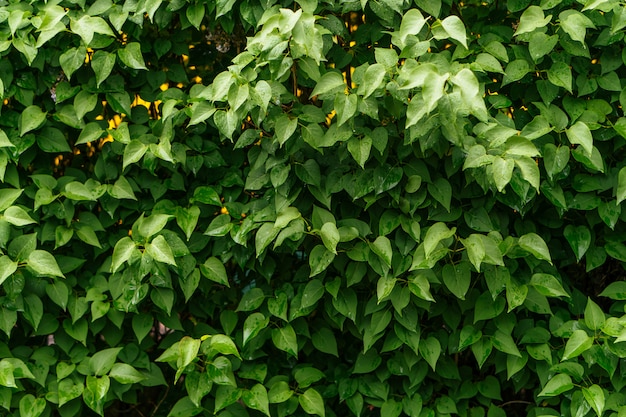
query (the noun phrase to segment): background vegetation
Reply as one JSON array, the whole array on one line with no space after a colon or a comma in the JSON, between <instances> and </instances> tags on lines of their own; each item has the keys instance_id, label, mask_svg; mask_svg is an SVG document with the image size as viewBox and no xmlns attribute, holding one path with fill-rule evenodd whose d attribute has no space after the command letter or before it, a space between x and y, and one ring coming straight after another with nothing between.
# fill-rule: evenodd
<instances>
[{"instance_id":1,"label":"background vegetation","mask_svg":"<svg viewBox=\"0 0 626 417\"><path fill-rule=\"evenodd\" d=\"M626 286L623 265L626 260L626 213L620 209L626 194L624 4L616 0L407 1L175 0L0 0L0 384L0 411L8 416L305 416L553 416L626 415Z\"/></svg>"}]
</instances>

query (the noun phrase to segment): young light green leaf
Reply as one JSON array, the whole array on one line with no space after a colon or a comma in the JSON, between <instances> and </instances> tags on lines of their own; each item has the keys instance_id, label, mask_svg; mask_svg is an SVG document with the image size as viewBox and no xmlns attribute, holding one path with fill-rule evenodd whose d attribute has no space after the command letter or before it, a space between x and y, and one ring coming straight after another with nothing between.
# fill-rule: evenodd
<instances>
[{"instance_id":1,"label":"young light green leaf","mask_svg":"<svg viewBox=\"0 0 626 417\"><path fill-rule=\"evenodd\" d=\"M336 247L340 240L340 235L338 230L334 222L326 222L320 230L320 234L323 243L326 248L327 249L336 255L337 254Z\"/></svg>"},{"instance_id":2,"label":"young light green leaf","mask_svg":"<svg viewBox=\"0 0 626 417\"><path fill-rule=\"evenodd\" d=\"M451 39L458 41L462 45L467 49L467 38L465 26L459 17L455 15L451 15L440 21L441 25Z\"/></svg>"},{"instance_id":3,"label":"young light green leaf","mask_svg":"<svg viewBox=\"0 0 626 417\"><path fill-rule=\"evenodd\" d=\"M456 231L456 227L448 228L445 223L441 222L437 222L429 228L425 235L424 242L424 249L425 257L428 258L442 240L447 239L453 236Z\"/></svg>"},{"instance_id":4,"label":"young light green leaf","mask_svg":"<svg viewBox=\"0 0 626 417\"><path fill-rule=\"evenodd\" d=\"M24 136L28 132L35 130L41 127L46 121L47 112L42 111L41 107L34 105L32 105L25 108L21 113L19 121L20 129L20 136Z\"/></svg>"},{"instance_id":5,"label":"young light green leaf","mask_svg":"<svg viewBox=\"0 0 626 417\"><path fill-rule=\"evenodd\" d=\"M588 403L593 409L596 413L598 417L602 416L605 406L605 397L604 390L597 384L590 385L592 386L582 388L583 395L585 399Z\"/></svg>"},{"instance_id":6,"label":"young light green leaf","mask_svg":"<svg viewBox=\"0 0 626 417\"><path fill-rule=\"evenodd\" d=\"M571 144L579 144L585 151L588 155L592 155L593 145L593 138L590 130L586 123L578 121L566 130L567 137Z\"/></svg>"},{"instance_id":7,"label":"young light green leaf","mask_svg":"<svg viewBox=\"0 0 626 417\"><path fill-rule=\"evenodd\" d=\"M141 51L141 45L137 42L130 42L123 48L117 49L118 56L124 65L134 69L140 69L147 70Z\"/></svg>"},{"instance_id":8,"label":"young light green leaf","mask_svg":"<svg viewBox=\"0 0 626 417\"><path fill-rule=\"evenodd\" d=\"M532 5L527 8L522 14L520 18L520 21L514 34L515 37L521 34L532 32L536 29L544 27L551 21L552 15L545 17L542 8L538 6Z\"/></svg>"},{"instance_id":9,"label":"young light green leaf","mask_svg":"<svg viewBox=\"0 0 626 417\"><path fill-rule=\"evenodd\" d=\"M321 78L314 88L309 98L316 96L321 95L332 92L336 90L342 89L346 87L343 77L339 72L333 71L329 71L321 77Z\"/></svg>"},{"instance_id":10,"label":"young light green leaf","mask_svg":"<svg viewBox=\"0 0 626 417\"><path fill-rule=\"evenodd\" d=\"M42 250L33 250L28 257L27 262L28 267L38 274L40 275L58 277L65 278L59 267L54 256L50 253L46 251Z\"/></svg>"},{"instance_id":11,"label":"young light green leaf","mask_svg":"<svg viewBox=\"0 0 626 417\"><path fill-rule=\"evenodd\" d=\"M591 348L593 344L594 338L587 335L587 334L584 330L578 329L579 330L574 330L567 342L564 351L561 361L566 361L567 359L576 357Z\"/></svg>"},{"instance_id":12,"label":"young light green leaf","mask_svg":"<svg viewBox=\"0 0 626 417\"><path fill-rule=\"evenodd\" d=\"M297 398L303 410L307 413L312 415L316 415L320 417L325 417L325 411L324 402L322 396L313 388L309 388L302 394Z\"/></svg>"},{"instance_id":13,"label":"young light green leaf","mask_svg":"<svg viewBox=\"0 0 626 417\"><path fill-rule=\"evenodd\" d=\"M170 246L163 235L159 235L149 243L148 242L145 246L146 253L152 257L156 261L165 263L171 265L176 266L176 262Z\"/></svg>"},{"instance_id":14,"label":"young light green leaf","mask_svg":"<svg viewBox=\"0 0 626 417\"><path fill-rule=\"evenodd\" d=\"M548 381L541 391L538 395L540 397L553 397L570 390L574 387L570 376L566 374L562 373L556 375Z\"/></svg>"},{"instance_id":15,"label":"young light green leaf","mask_svg":"<svg viewBox=\"0 0 626 417\"><path fill-rule=\"evenodd\" d=\"M592 330L596 330L601 329L604 324L606 320L605 315L601 308L592 300L588 296L587 304L584 313L584 320L586 325Z\"/></svg>"},{"instance_id":16,"label":"young light green leaf","mask_svg":"<svg viewBox=\"0 0 626 417\"><path fill-rule=\"evenodd\" d=\"M243 346L245 346L249 340L253 338L258 335L260 331L266 328L269 323L269 318L266 318L262 313L256 312L246 318L243 328Z\"/></svg>"},{"instance_id":17,"label":"young light green leaf","mask_svg":"<svg viewBox=\"0 0 626 417\"><path fill-rule=\"evenodd\" d=\"M617 204L619 204L626 199L626 166L620 169L618 174L617 181L616 194Z\"/></svg>"},{"instance_id":18,"label":"young light green leaf","mask_svg":"<svg viewBox=\"0 0 626 417\"><path fill-rule=\"evenodd\" d=\"M529 233L520 237L518 243L520 247L535 256L537 259L544 260L552 264L549 250L544 240L540 236L535 233Z\"/></svg>"},{"instance_id":19,"label":"young light green leaf","mask_svg":"<svg viewBox=\"0 0 626 417\"><path fill-rule=\"evenodd\" d=\"M563 287L556 277L549 274L541 273L535 273L531 278L530 285L532 285L539 293L548 297L561 297L559 296L569 297L569 294L565 291Z\"/></svg>"}]
</instances>

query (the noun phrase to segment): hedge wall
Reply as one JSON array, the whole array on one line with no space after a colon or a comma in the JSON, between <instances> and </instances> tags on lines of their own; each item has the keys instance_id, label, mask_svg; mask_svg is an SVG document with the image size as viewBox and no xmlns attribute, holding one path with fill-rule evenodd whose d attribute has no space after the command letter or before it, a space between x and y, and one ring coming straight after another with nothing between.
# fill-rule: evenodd
<instances>
[{"instance_id":1,"label":"hedge wall","mask_svg":"<svg viewBox=\"0 0 626 417\"><path fill-rule=\"evenodd\" d=\"M626 281L626 213L620 207L626 196L625 5L617 0L413 0L95 0L0 0L0 401L0 414L15 417L62 416L351 416L626 416Z\"/></svg>"}]
</instances>

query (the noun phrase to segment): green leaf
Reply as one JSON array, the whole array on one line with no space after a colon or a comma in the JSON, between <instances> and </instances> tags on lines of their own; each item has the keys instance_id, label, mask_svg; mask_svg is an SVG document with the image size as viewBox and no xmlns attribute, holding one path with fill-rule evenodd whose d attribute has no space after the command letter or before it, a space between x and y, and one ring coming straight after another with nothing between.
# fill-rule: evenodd
<instances>
[{"instance_id":1,"label":"green leaf","mask_svg":"<svg viewBox=\"0 0 626 417\"><path fill-rule=\"evenodd\" d=\"M102 376L109 373L113 366L117 358L117 356L122 349L123 348L109 348L96 352L89 360L88 365L90 374L96 376Z\"/></svg>"},{"instance_id":2,"label":"green leaf","mask_svg":"<svg viewBox=\"0 0 626 417\"><path fill-rule=\"evenodd\" d=\"M218 259L214 257L210 257L200 266L200 270L203 276L219 284L224 285L228 287L230 286L227 275L226 270L222 262Z\"/></svg>"},{"instance_id":3,"label":"green leaf","mask_svg":"<svg viewBox=\"0 0 626 417\"><path fill-rule=\"evenodd\" d=\"M79 47L71 48L66 51L59 56L59 62L64 72L68 79L70 79L73 73L84 65L85 59L87 55L87 50L85 46L81 46Z\"/></svg>"},{"instance_id":4,"label":"green leaf","mask_svg":"<svg viewBox=\"0 0 626 417\"><path fill-rule=\"evenodd\" d=\"M585 151L589 155L591 155L593 150L593 140L591 132L589 128L583 121L578 121L566 130L567 137L571 144L579 144Z\"/></svg>"},{"instance_id":5,"label":"green leaf","mask_svg":"<svg viewBox=\"0 0 626 417\"><path fill-rule=\"evenodd\" d=\"M377 284L377 299L379 304L382 301L391 294L394 288L398 278L392 277L383 276L378 279Z\"/></svg>"},{"instance_id":6,"label":"green leaf","mask_svg":"<svg viewBox=\"0 0 626 417\"><path fill-rule=\"evenodd\" d=\"M20 131L20 136L24 136L28 132L35 130L43 126L46 121L47 112L42 111L41 107L34 105L32 105L25 108L21 113L19 121Z\"/></svg>"},{"instance_id":7,"label":"green leaf","mask_svg":"<svg viewBox=\"0 0 626 417\"><path fill-rule=\"evenodd\" d=\"M482 339L482 332L478 329L471 325L465 325L460 332L459 337L459 343L458 350L461 351L467 347L472 345Z\"/></svg>"},{"instance_id":8,"label":"green leaf","mask_svg":"<svg viewBox=\"0 0 626 417\"><path fill-rule=\"evenodd\" d=\"M178 379L186 367L194 361L197 357L201 342L199 339L195 339L187 336L185 336L178 342L178 357L176 362L177 372L174 380L178 380Z\"/></svg>"},{"instance_id":9,"label":"green leaf","mask_svg":"<svg viewBox=\"0 0 626 417\"><path fill-rule=\"evenodd\" d=\"M521 354L515 343L513 339L510 335L506 333L501 330L497 330L494 335L492 341L494 347L504 353L515 356L521 357Z\"/></svg>"},{"instance_id":10,"label":"green leaf","mask_svg":"<svg viewBox=\"0 0 626 417\"><path fill-rule=\"evenodd\" d=\"M305 309L315 305L323 296L325 292L324 284L318 279L313 279L308 282L305 287L302 296L300 308Z\"/></svg>"},{"instance_id":11,"label":"green leaf","mask_svg":"<svg viewBox=\"0 0 626 417\"><path fill-rule=\"evenodd\" d=\"M98 87L108 78L112 71L115 65L116 59L116 55L102 50L97 50L93 55L91 61L91 66L96 76L96 86Z\"/></svg>"},{"instance_id":12,"label":"green leaf","mask_svg":"<svg viewBox=\"0 0 626 417\"><path fill-rule=\"evenodd\" d=\"M626 167L622 167L619 172L617 179L617 183L616 194L617 204L619 204L626 199Z\"/></svg>"},{"instance_id":13,"label":"green leaf","mask_svg":"<svg viewBox=\"0 0 626 417\"><path fill-rule=\"evenodd\" d=\"M438 339L432 336L431 336L426 339L421 339L419 346L419 350L420 354L426 361L429 364L433 371L435 371L436 365L441 353L441 345Z\"/></svg>"},{"instance_id":14,"label":"green leaf","mask_svg":"<svg viewBox=\"0 0 626 417\"><path fill-rule=\"evenodd\" d=\"M549 81L556 86L565 88L568 92L572 93L572 72L568 64L558 61L553 63L553 64L547 73Z\"/></svg>"},{"instance_id":15,"label":"green leaf","mask_svg":"<svg viewBox=\"0 0 626 417\"><path fill-rule=\"evenodd\" d=\"M602 416L605 406L605 396L604 391L598 384L594 384L588 387L582 387L582 392L584 397L587 402L593 409L596 413L598 417Z\"/></svg>"},{"instance_id":16,"label":"green leaf","mask_svg":"<svg viewBox=\"0 0 626 417\"><path fill-rule=\"evenodd\" d=\"M145 245L145 249L147 254L151 256L156 261L165 263L171 265L176 266L176 262L170 246L163 235L159 235L150 242Z\"/></svg>"},{"instance_id":17,"label":"green leaf","mask_svg":"<svg viewBox=\"0 0 626 417\"><path fill-rule=\"evenodd\" d=\"M136 42L130 42L123 48L118 49L117 52L118 56L122 62L127 66L134 69L140 69L147 70L141 51L141 47L140 43Z\"/></svg>"},{"instance_id":18,"label":"green leaf","mask_svg":"<svg viewBox=\"0 0 626 417\"><path fill-rule=\"evenodd\" d=\"M11 260L8 256L4 255L0 257L0 285L16 271L18 266L18 263Z\"/></svg>"},{"instance_id":19,"label":"green leaf","mask_svg":"<svg viewBox=\"0 0 626 417\"><path fill-rule=\"evenodd\" d=\"M336 247L340 240L339 232L334 222L326 222L320 230L320 235L325 247L334 254L337 255Z\"/></svg>"},{"instance_id":20,"label":"green leaf","mask_svg":"<svg viewBox=\"0 0 626 417\"><path fill-rule=\"evenodd\" d=\"M91 122L86 125L81 132L75 144L78 145L87 143L95 141L102 137L105 132L97 122Z\"/></svg>"},{"instance_id":21,"label":"green leaf","mask_svg":"<svg viewBox=\"0 0 626 417\"><path fill-rule=\"evenodd\" d=\"M455 265L449 264L444 265L442 272L443 281L447 288L458 298L464 300L471 283L471 274L469 262L461 262Z\"/></svg>"},{"instance_id":22,"label":"green leaf","mask_svg":"<svg viewBox=\"0 0 626 417\"><path fill-rule=\"evenodd\" d=\"M513 36L517 36L521 34L533 32L535 29L540 28L547 26L551 19L552 15L547 16L549 17L544 17L544 13L542 9L538 6L532 6L528 7L522 14L517 28Z\"/></svg>"},{"instance_id":23,"label":"green leaf","mask_svg":"<svg viewBox=\"0 0 626 417\"><path fill-rule=\"evenodd\" d=\"M315 86L309 98L316 96L327 94L339 90L343 90L346 86L342 74L338 72L331 70L322 76Z\"/></svg>"},{"instance_id":24,"label":"green leaf","mask_svg":"<svg viewBox=\"0 0 626 417\"><path fill-rule=\"evenodd\" d=\"M325 411L323 399L319 392L313 388L309 388L301 395L298 398L299 403L304 411L308 414L317 415L321 417L325 417Z\"/></svg>"},{"instance_id":25,"label":"green leaf","mask_svg":"<svg viewBox=\"0 0 626 417\"><path fill-rule=\"evenodd\" d=\"M389 267L391 267L393 252L390 240L385 236L379 236L369 245L371 250Z\"/></svg>"},{"instance_id":26,"label":"green leaf","mask_svg":"<svg viewBox=\"0 0 626 417\"><path fill-rule=\"evenodd\" d=\"M566 374L561 374L556 375L549 380L538 395L540 397L553 397L570 390L574 387L570 376Z\"/></svg>"},{"instance_id":27,"label":"green leaf","mask_svg":"<svg viewBox=\"0 0 626 417\"><path fill-rule=\"evenodd\" d=\"M520 237L518 243L520 247L535 256L537 259L544 260L552 264L549 250L544 240L540 236L535 233L529 233Z\"/></svg>"},{"instance_id":28,"label":"green leaf","mask_svg":"<svg viewBox=\"0 0 626 417\"><path fill-rule=\"evenodd\" d=\"M609 284L599 295L605 297L615 300L626 300L626 281L617 281Z\"/></svg>"},{"instance_id":29,"label":"green leaf","mask_svg":"<svg viewBox=\"0 0 626 417\"><path fill-rule=\"evenodd\" d=\"M508 64L505 69L505 74L503 78L502 85L503 86L520 80L527 74L532 70L527 60L521 59L516 59Z\"/></svg>"},{"instance_id":30,"label":"green leaf","mask_svg":"<svg viewBox=\"0 0 626 417\"><path fill-rule=\"evenodd\" d=\"M20 399L19 403L20 417L39 417L44 411L46 407L46 400L43 398L36 398L31 394L26 394Z\"/></svg>"},{"instance_id":31,"label":"green leaf","mask_svg":"<svg viewBox=\"0 0 626 417\"><path fill-rule=\"evenodd\" d=\"M370 156L373 141L371 137L367 136L360 138L353 136L348 140L347 145L348 150L355 161L363 168Z\"/></svg>"},{"instance_id":32,"label":"green leaf","mask_svg":"<svg viewBox=\"0 0 626 417\"><path fill-rule=\"evenodd\" d=\"M190 399L194 405L201 407L201 403L203 399L211 390L213 386L213 383L208 372L191 372L186 374L185 379L185 387Z\"/></svg>"},{"instance_id":33,"label":"green leaf","mask_svg":"<svg viewBox=\"0 0 626 417\"><path fill-rule=\"evenodd\" d=\"M277 348L286 352L295 358L299 357L298 356L298 346L296 334L294 330L289 323L282 327L273 329L271 335L274 346Z\"/></svg>"},{"instance_id":34,"label":"green leaf","mask_svg":"<svg viewBox=\"0 0 626 417\"><path fill-rule=\"evenodd\" d=\"M123 160L123 165L122 169L125 170L128 165L133 164L139 161L144 155L148 149L148 145L136 139L129 142L124 149Z\"/></svg>"},{"instance_id":35,"label":"green leaf","mask_svg":"<svg viewBox=\"0 0 626 417\"><path fill-rule=\"evenodd\" d=\"M197 415L203 412L203 408L195 405L189 396L185 396L177 401L171 409L167 416L168 417L192 417Z\"/></svg>"},{"instance_id":36,"label":"green leaf","mask_svg":"<svg viewBox=\"0 0 626 417\"><path fill-rule=\"evenodd\" d=\"M560 27L575 41L577 41L585 45L586 28L595 28L595 26L589 18L579 11L573 9L569 9L559 13Z\"/></svg>"},{"instance_id":37,"label":"green leaf","mask_svg":"<svg viewBox=\"0 0 626 417\"><path fill-rule=\"evenodd\" d=\"M548 297L561 297L559 296L569 297L569 295L564 289L560 282L553 276L549 274L541 273L537 273L532 276L530 283L539 293Z\"/></svg>"},{"instance_id":38,"label":"green leaf","mask_svg":"<svg viewBox=\"0 0 626 417\"><path fill-rule=\"evenodd\" d=\"M111 377L121 384L133 384L139 382L147 378L143 374L136 369L130 365L123 363L115 363L110 370L109 375Z\"/></svg>"},{"instance_id":39,"label":"green leaf","mask_svg":"<svg viewBox=\"0 0 626 417\"><path fill-rule=\"evenodd\" d=\"M130 237L126 236L119 240L115 245L113 250L111 268L111 272L116 272L124 263L128 261L131 257L137 250L136 245Z\"/></svg>"},{"instance_id":40,"label":"green leaf","mask_svg":"<svg viewBox=\"0 0 626 417\"><path fill-rule=\"evenodd\" d=\"M456 229L455 227L449 229L444 222L437 222L428 229L425 236L423 244L424 248L425 257L428 258L436 248L439 243L443 240L454 236Z\"/></svg>"},{"instance_id":41,"label":"green leaf","mask_svg":"<svg viewBox=\"0 0 626 417\"><path fill-rule=\"evenodd\" d=\"M441 25L449 37L450 38L457 41L467 49L467 38L465 26L459 17L455 15L451 15L440 21Z\"/></svg>"},{"instance_id":42,"label":"green leaf","mask_svg":"<svg viewBox=\"0 0 626 417\"><path fill-rule=\"evenodd\" d=\"M327 269L335 258L335 254L327 249L322 245L316 245L312 250L309 257L310 272L309 277L315 276Z\"/></svg>"},{"instance_id":43,"label":"green leaf","mask_svg":"<svg viewBox=\"0 0 626 417\"><path fill-rule=\"evenodd\" d=\"M580 261L589 248L591 243L591 233L588 227L584 225L575 226L573 225L569 225L565 227L563 232L565 237L573 251L576 256L577 260Z\"/></svg>"},{"instance_id":44,"label":"green leaf","mask_svg":"<svg viewBox=\"0 0 626 417\"><path fill-rule=\"evenodd\" d=\"M4 220L11 224L15 226L21 227L26 225L36 223L36 221L29 216L25 210L18 206L11 206L5 210L3 216Z\"/></svg>"},{"instance_id":45,"label":"green leaf","mask_svg":"<svg viewBox=\"0 0 626 417\"><path fill-rule=\"evenodd\" d=\"M47 251L41 250L33 250L28 257L27 262L28 267L36 273L40 275L58 277L65 278L59 267L53 255Z\"/></svg>"},{"instance_id":46,"label":"green leaf","mask_svg":"<svg viewBox=\"0 0 626 417\"><path fill-rule=\"evenodd\" d=\"M58 390L59 406L62 406L72 400L82 395L84 390L84 383L76 383L71 378L67 378L62 380L58 384ZM58 378L58 372L57 375Z\"/></svg>"},{"instance_id":47,"label":"green leaf","mask_svg":"<svg viewBox=\"0 0 626 417\"><path fill-rule=\"evenodd\" d=\"M596 330L601 329L604 325L606 320L605 315L601 308L593 301L588 296L587 303L584 313L584 320L586 325L592 330Z\"/></svg>"},{"instance_id":48,"label":"green leaf","mask_svg":"<svg viewBox=\"0 0 626 417\"><path fill-rule=\"evenodd\" d=\"M578 329L579 330L574 330L567 342L564 351L561 361L564 361L570 358L573 358L578 356L584 352L590 349L593 344L594 338L587 335L587 334L584 330Z\"/></svg>"},{"instance_id":49,"label":"green leaf","mask_svg":"<svg viewBox=\"0 0 626 417\"><path fill-rule=\"evenodd\" d=\"M312 342L314 347L320 351L326 353L330 354L336 357L339 357L336 338L333 332L329 328L323 327L317 332L312 334Z\"/></svg>"},{"instance_id":50,"label":"green leaf","mask_svg":"<svg viewBox=\"0 0 626 417\"><path fill-rule=\"evenodd\" d=\"M73 33L78 34L82 39L85 46L90 45L95 33L96 33L113 37L115 36L113 32L105 20L97 16L91 16L86 14L77 19L70 19L70 27Z\"/></svg>"},{"instance_id":51,"label":"green leaf","mask_svg":"<svg viewBox=\"0 0 626 417\"><path fill-rule=\"evenodd\" d=\"M276 138L281 146L292 136L298 126L298 118L290 118L286 115L281 115L276 119L275 126L275 132Z\"/></svg>"},{"instance_id":52,"label":"green leaf","mask_svg":"<svg viewBox=\"0 0 626 417\"><path fill-rule=\"evenodd\" d=\"M225 335L219 334L210 336L210 348L224 355L231 354L241 358L239 353L235 344L231 338Z\"/></svg>"},{"instance_id":53,"label":"green leaf","mask_svg":"<svg viewBox=\"0 0 626 417\"><path fill-rule=\"evenodd\" d=\"M243 331L243 346L245 346L249 340L253 338L258 335L260 331L266 328L269 323L269 318L266 318L262 313L256 312L248 316L244 322Z\"/></svg>"},{"instance_id":54,"label":"green leaf","mask_svg":"<svg viewBox=\"0 0 626 417\"><path fill-rule=\"evenodd\" d=\"M381 85L383 81L386 74L386 70L384 64L377 63L369 66L366 70L363 77L363 82L359 87L357 93L363 96L364 99L368 97L376 91Z\"/></svg>"},{"instance_id":55,"label":"green leaf","mask_svg":"<svg viewBox=\"0 0 626 417\"><path fill-rule=\"evenodd\" d=\"M270 416L269 407L269 403L268 394L264 386L260 384L256 384L249 390L243 391L241 398L246 406L256 410L260 411L269 417Z\"/></svg>"},{"instance_id":56,"label":"green leaf","mask_svg":"<svg viewBox=\"0 0 626 417\"><path fill-rule=\"evenodd\" d=\"M262 304L266 297L262 289L258 288L253 288L248 291L244 293L240 300L236 309L236 311L252 311L258 309Z\"/></svg>"},{"instance_id":57,"label":"green leaf","mask_svg":"<svg viewBox=\"0 0 626 417\"><path fill-rule=\"evenodd\" d=\"M126 199L137 200L131 185L125 177L122 174L108 190L108 193L113 197L117 199Z\"/></svg>"},{"instance_id":58,"label":"green leaf","mask_svg":"<svg viewBox=\"0 0 626 417\"><path fill-rule=\"evenodd\" d=\"M110 386L110 381L109 376L105 375L101 377L87 376L85 389L83 392L83 399L86 405L101 416L104 416L104 405L106 394L108 393Z\"/></svg>"},{"instance_id":59,"label":"green leaf","mask_svg":"<svg viewBox=\"0 0 626 417\"><path fill-rule=\"evenodd\" d=\"M285 381L279 381L272 385L268 393L269 403L282 403L286 401L293 396L294 392Z\"/></svg>"},{"instance_id":60,"label":"green leaf","mask_svg":"<svg viewBox=\"0 0 626 417\"><path fill-rule=\"evenodd\" d=\"M215 413L233 404L239 400L242 394L242 390L238 388L225 385L220 385L217 389L215 397Z\"/></svg>"}]
</instances>

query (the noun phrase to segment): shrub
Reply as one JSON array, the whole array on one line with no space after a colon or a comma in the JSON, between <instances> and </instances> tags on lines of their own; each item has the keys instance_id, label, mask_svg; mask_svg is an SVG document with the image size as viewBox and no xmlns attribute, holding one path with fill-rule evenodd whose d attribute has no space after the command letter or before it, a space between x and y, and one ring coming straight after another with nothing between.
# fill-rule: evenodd
<instances>
[{"instance_id":1,"label":"shrub","mask_svg":"<svg viewBox=\"0 0 626 417\"><path fill-rule=\"evenodd\" d=\"M620 203L626 198L624 51L625 8L617 0L443 2L439 0L281 1L94 0L6 1L0 2L0 111L0 409L12 416L303 416L397 416L618 415L625 414L626 288L622 262L626 262L626 229Z\"/></svg>"}]
</instances>

